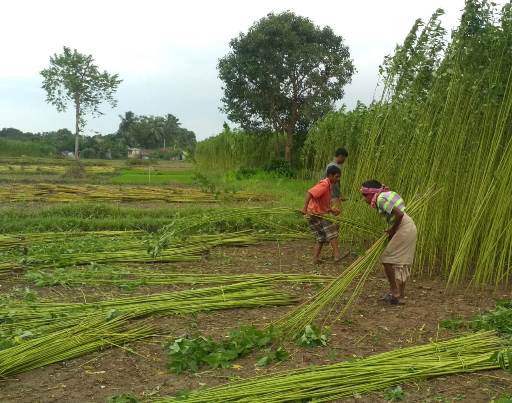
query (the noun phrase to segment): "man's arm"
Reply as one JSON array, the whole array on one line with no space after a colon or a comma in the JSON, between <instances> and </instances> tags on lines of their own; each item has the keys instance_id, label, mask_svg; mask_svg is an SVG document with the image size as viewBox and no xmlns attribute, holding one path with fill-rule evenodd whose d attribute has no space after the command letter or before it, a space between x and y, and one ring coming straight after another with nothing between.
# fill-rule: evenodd
<instances>
[{"instance_id":1,"label":"man's arm","mask_svg":"<svg viewBox=\"0 0 512 403\"><path fill-rule=\"evenodd\" d=\"M399 227L402 221L404 215L402 211L398 210L397 208L393 208L392 213L394 217L394 221L392 226L387 230L389 237L389 239L392 239Z\"/></svg>"},{"instance_id":2,"label":"man's arm","mask_svg":"<svg viewBox=\"0 0 512 403\"><path fill-rule=\"evenodd\" d=\"M304 213L302 214L307 214L307 209L312 196L311 195L308 191L306 194L306 196L304 206L302 212Z\"/></svg>"}]
</instances>

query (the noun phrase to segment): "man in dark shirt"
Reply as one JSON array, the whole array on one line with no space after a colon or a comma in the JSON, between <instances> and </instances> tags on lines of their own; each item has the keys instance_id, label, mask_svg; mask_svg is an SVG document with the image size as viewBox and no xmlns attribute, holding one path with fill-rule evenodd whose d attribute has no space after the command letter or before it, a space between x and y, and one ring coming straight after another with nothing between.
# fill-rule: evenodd
<instances>
[{"instance_id":1,"label":"man in dark shirt","mask_svg":"<svg viewBox=\"0 0 512 403\"><path fill-rule=\"evenodd\" d=\"M335 153L335 156L332 162L329 163L326 168L326 173L325 177L327 177L327 170L330 166L334 166L338 167L341 171L343 164L348 156L348 151L344 148L338 148ZM331 205L339 208L341 200L342 200L341 195L340 182L339 180L331 185Z\"/></svg>"}]
</instances>

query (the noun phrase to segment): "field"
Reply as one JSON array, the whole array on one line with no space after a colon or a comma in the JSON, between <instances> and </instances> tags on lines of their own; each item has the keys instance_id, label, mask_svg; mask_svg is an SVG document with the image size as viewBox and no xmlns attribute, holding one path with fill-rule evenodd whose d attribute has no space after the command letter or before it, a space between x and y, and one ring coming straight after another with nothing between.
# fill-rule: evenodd
<instances>
[{"instance_id":1,"label":"field","mask_svg":"<svg viewBox=\"0 0 512 403\"><path fill-rule=\"evenodd\" d=\"M186 369L199 355L172 356L168 353L177 340L210 340L221 343L231 331L250 325L262 330L309 299L353 264L378 237L381 227L360 200L347 200L340 224L341 246L345 259L336 265L324 251L325 264L312 265L313 240L302 217L295 210L301 208L303 193L314 180L291 179L261 171L246 177L230 173L209 177L188 163L163 163L132 167L123 162L86 164L80 177L74 178L65 163L57 160L32 160L17 164L31 169L10 169L1 180L2 204L0 208L0 363L2 402L103 402L115 395L147 401L178 395L185 399L191 391L287 370L342 362L468 334L468 328L454 324L494 309L497 302L511 298L507 287L468 289L463 285L447 289L443 276L413 275L404 305L392 307L380 300L388 287L380 268L374 262L361 293L345 315L327 324L320 321L305 345L287 338L246 348L240 357L217 356L217 361ZM357 401L368 402L398 400L419 402L488 401L509 395L512 376L507 371L497 369L408 381L396 381L391 385L329 401ZM334 311L340 313L350 297L350 291L335 302ZM73 198L56 197L71 185ZM171 191L180 196L169 200L157 195ZM356 212L360 225L351 225L350 216ZM374 233L364 229L375 224Z\"/></svg>"}]
</instances>

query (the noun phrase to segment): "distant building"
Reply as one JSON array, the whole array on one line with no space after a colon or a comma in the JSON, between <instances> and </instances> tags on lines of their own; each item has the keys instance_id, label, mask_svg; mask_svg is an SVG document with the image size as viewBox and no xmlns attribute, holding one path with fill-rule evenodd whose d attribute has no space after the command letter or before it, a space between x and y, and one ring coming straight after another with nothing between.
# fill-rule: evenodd
<instances>
[{"instance_id":1,"label":"distant building","mask_svg":"<svg viewBox=\"0 0 512 403\"><path fill-rule=\"evenodd\" d=\"M142 159L144 154L143 150L139 148L128 148L128 153L127 157L130 159Z\"/></svg>"},{"instance_id":2,"label":"distant building","mask_svg":"<svg viewBox=\"0 0 512 403\"><path fill-rule=\"evenodd\" d=\"M70 151L61 151L61 154L63 157L74 158L74 153Z\"/></svg>"}]
</instances>

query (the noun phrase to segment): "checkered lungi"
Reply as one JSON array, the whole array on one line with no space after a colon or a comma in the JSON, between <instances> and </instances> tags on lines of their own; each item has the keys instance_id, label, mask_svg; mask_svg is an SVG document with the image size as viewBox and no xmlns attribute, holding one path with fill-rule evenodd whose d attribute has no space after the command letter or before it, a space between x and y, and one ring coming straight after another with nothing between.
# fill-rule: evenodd
<instances>
[{"instance_id":1,"label":"checkered lungi","mask_svg":"<svg viewBox=\"0 0 512 403\"><path fill-rule=\"evenodd\" d=\"M314 234L318 243L323 244L327 243L334 239L338 238L338 225L335 223L318 216L310 216L308 219L310 228Z\"/></svg>"}]
</instances>

